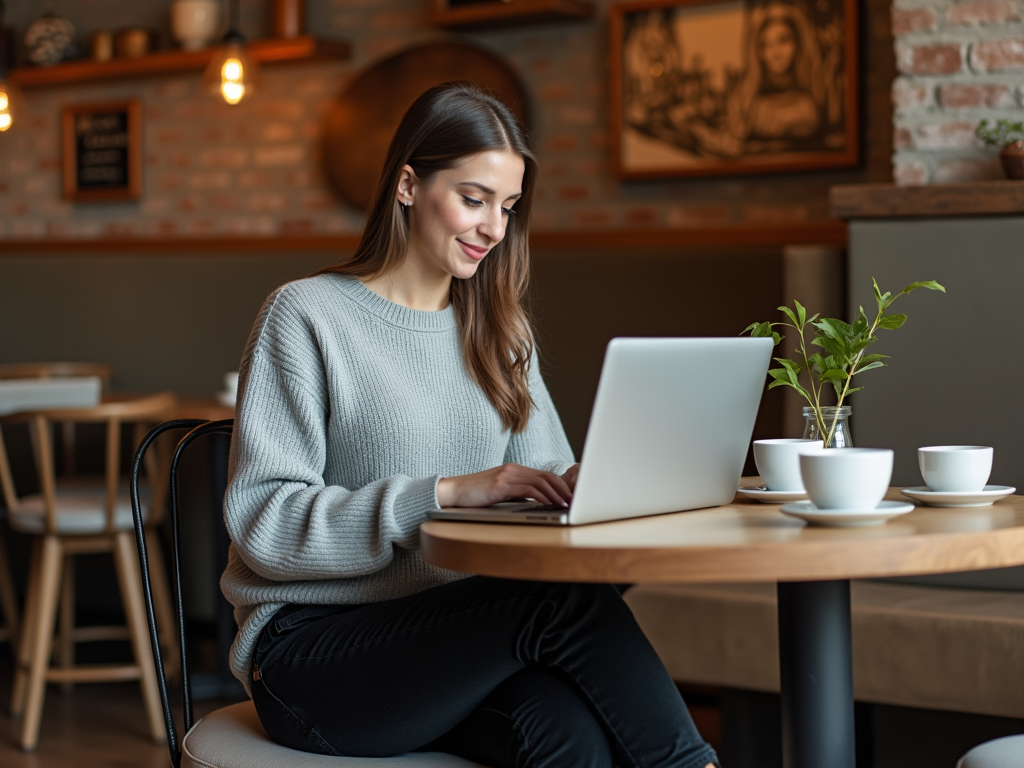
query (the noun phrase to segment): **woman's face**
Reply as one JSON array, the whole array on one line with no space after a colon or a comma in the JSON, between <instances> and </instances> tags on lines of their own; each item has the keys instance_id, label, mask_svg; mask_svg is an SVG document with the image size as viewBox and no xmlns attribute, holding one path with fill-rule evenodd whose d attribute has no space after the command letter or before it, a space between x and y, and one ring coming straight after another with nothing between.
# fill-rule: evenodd
<instances>
[{"instance_id":1,"label":"woman's face","mask_svg":"<svg viewBox=\"0 0 1024 768\"><path fill-rule=\"evenodd\" d=\"M513 204L521 197L525 163L523 157L514 152L492 150L470 156L456 167L438 172L424 185L408 165L398 188L399 203L412 201L407 210L409 229L409 256L429 271L439 271L461 280L474 276L480 263L505 235Z\"/></svg>"},{"instance_id":2,"label":"woman's face","mask_svg":"<svg viewBox=\"0 0 1024 768\"><path fill-rule=\"evenodd\" d=\"M780 21L773 21L768 23L762 31L759 42L759 51L760 57L768 73L775 76L785 75L792 67L796 54L797 42L790 26Z\"/></svg>"}]
</instances>

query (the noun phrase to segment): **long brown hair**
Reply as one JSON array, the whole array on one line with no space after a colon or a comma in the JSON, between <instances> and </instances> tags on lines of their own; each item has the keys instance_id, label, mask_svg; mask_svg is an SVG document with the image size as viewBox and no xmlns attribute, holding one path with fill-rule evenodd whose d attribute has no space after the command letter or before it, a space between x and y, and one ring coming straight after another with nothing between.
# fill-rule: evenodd
<instances>
[{"instance_id":1,"label":"long brown hair","mask_svg":"<svg viewBox=\"0 0 1024 768\"><path fill-rule=\"evenodd\" d=\"M419 179L428 184L435 173L455 167L468 156L489 150L512 151L522 156L525 166L521 195L507 224L505 236L488 254L471 279L453 279L449 296L461 335L463 353L468 370L498 412L505 427L516 433L525 430L533 404L528 385L529 367L534 347L529 319L523 305L529 278L528 227L537 166L526 132L504 103L467 82L448 82L432 88L420 96L406 112L392 140L355 256L341 264L323 269L318 274L330 272L371 279L397 268L407 255L408 223L395 195L403 166L410 165Z\"/></svg>"}]
</instances>

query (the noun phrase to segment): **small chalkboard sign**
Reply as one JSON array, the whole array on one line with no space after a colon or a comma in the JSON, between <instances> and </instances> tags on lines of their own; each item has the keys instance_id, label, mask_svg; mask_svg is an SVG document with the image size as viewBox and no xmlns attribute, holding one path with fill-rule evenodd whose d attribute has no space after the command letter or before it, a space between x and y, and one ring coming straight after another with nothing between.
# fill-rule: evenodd
<instances>
[{"instance_id":1,"label":"small chalkboard sign","mask_svg":"<svg viewBox=\"0 0 1024 768\"><path fill-rule=\"evenodd\" d=\"M82 202L93 201L97 202L136 199L141 195L141 111L137 99L93 105L78 105L66 107L63 114L64 174L64 198Z\"/></svg>"}]
</instances>

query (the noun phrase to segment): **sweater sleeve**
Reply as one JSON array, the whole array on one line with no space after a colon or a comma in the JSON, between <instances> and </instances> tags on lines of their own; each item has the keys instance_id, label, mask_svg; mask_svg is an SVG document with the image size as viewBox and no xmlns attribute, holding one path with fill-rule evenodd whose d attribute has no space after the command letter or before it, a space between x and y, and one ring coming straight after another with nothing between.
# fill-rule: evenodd
<instances>
[{"instance_id":1,"label":"sweater sleeve","mask_svg":"<svg viewBox=\"0 0 1024 768\"><path fill-rule=\"evenodd\" d=\"M258 575L274 581L312 580L359 576L379 571L392 561L395 546L411 549L418 546L419 524L425 520L427 511L437 505L436 488L438 477L416 478L400 475L384 478L357 489L325 485L324 476L327 453L326 425L330 400L314 332L304 323L301 314L276 305L278 295L272 296L258 320L241 365L240 397L233 439L225 508L225 523L243 561Z\"/></svg>"},{"instance_id":2,"label":"sweater sleeve","mask_svg":"<svg viewBox=\"0 0 1024 768\"><path fill-rule=\"evenodd\" d=\"M541 375L536 352L531 360L529 375L529 386L534 405L527 427L522 433L512 435L505 454L506 461L561 475L575 463L574 457L555 407Z\"/></svg>"}]
</instances>

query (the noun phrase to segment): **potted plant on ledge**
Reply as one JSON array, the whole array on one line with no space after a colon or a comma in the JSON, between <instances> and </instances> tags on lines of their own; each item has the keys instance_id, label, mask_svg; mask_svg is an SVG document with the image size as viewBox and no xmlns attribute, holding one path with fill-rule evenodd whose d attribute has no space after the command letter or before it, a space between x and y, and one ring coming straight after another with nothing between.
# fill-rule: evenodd
<instances>
[{"instance_id":1,"label":"potted plant on ledge","mask_svg":"<svg viewBox=\"0 0 1024 768\"><path fill-rule=\"evenodd\" d=\"M1012 122L1006 119L1001 119L992 124L986 119L982 119L976 129L976 135L987 145L1002 147L999 156L1005 176L1009 179L1016 180L1024 180L1024 122Z\"/></svg>"},{"instance_id":2,"label":"potted plant on ledge","mask_svg":"<svg viewBox=\"0 0 1024 768\"><path fill-rule=\"evenodd\" d=\"M777 346L783 338L775 327L791 328L797 332L797 353L800 359L773 358L781 366L767 371L772 380L767 389L785 386L795 389L810 404L804 411L810 423L809 438L823 440L825 447L849 447L848 432L842 430L849 408L843 411L845 397L863 388L850 386L854 376L885 365L883 361L889 356L878 354L866 354L868 347L877 341L876 331L894 330L906 323L907 315L900 313L884 314L895 300L918 288L945 292L944 287L934 281L914 282L895 295L889 292L882 293L873 278L873 286L877 309L876 317L870 323L861 306L856 320L852 324L833 318L808 317L805 307L795 300L793 310L786 306L777 307L789 322L764 322L751 324L742 333L757 337L772 337ZM837 398L836 406L822 405L825 384L832 384ZM804 334L809 326L815 330L809 344L820 348L822 352L809 353ZM805 374L806 387L801 381L801 374Z\"/></svg>"}]
</instances>

